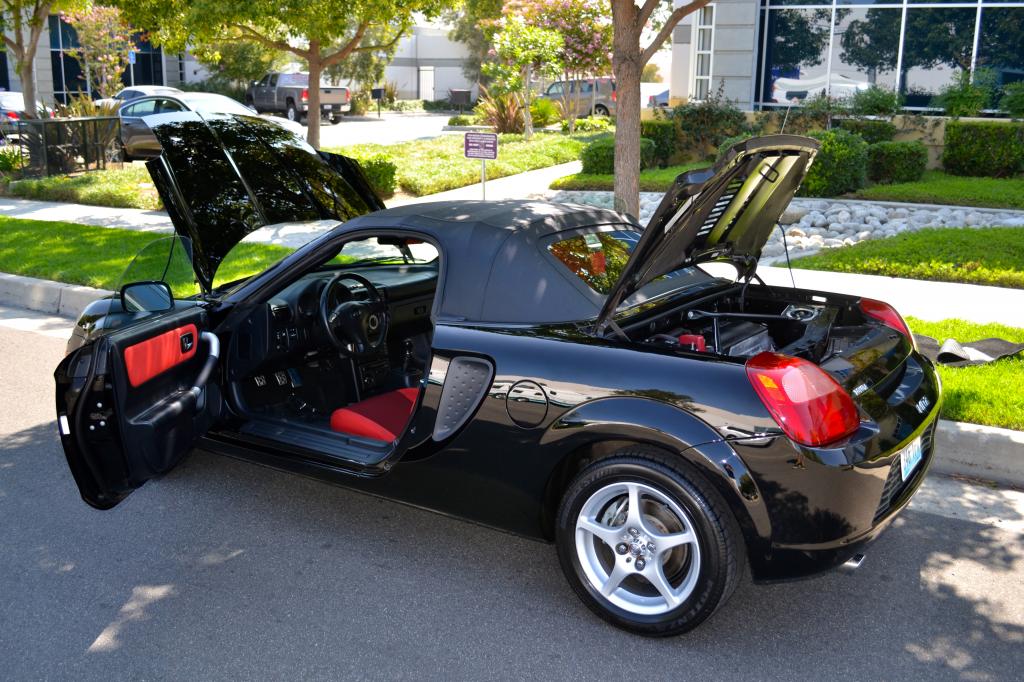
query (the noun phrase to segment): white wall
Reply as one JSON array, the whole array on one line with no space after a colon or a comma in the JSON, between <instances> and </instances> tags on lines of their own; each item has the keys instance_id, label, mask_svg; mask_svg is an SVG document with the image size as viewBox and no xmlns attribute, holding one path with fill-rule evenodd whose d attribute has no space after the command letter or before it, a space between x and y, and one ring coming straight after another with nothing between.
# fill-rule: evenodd
<instances>
[{"instance_id":1,"label":"white wall","mask_svg":"<svg viewBox=\"0 0 1024 682\"><path fill-rule=\"evenodd\" d=\"M465 78L462 72L462 63L469 54L465 45L448 39L449 28L425 26L415 26L411 33L400 41L393 60L385 70L385 80L397 84L399 99L445 99L449 89L472 89L475 97L476 86ZM422 67L434 67L434 93L423 93L419 91L419 72Z\"/></svg>"}]
</instances>

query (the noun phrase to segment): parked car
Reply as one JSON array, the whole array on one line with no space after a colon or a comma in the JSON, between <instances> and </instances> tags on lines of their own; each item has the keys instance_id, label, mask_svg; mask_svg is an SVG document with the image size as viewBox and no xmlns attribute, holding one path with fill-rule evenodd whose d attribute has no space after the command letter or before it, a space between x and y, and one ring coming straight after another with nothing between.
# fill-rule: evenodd
<instances>
[{"instance_id":1,"label":"parked car","mask_svg":"<svg viewBox=\"0 0 1024 682\"><path fill-rule=\"evenodd\" d=\"M224 114L234 114L254 116L258 115L254 110L226 96L214 93L188 92L179 91L176 95L160 95L137 98L124 105L117 111L121 121L120 134L125 156L128 160L152 158L161 155L161 146L145 121L145 117L156 114L189 111ZM274 117L260 116L300 137L305 135L304 129L296 122Z\"/></svg>"},{"instance_id":2,"label":"parked car","mask_svg":"<svg viewBox=\"0 0 1024 682\"><path fill-rule=\"evenodd\" d=\"M280 113L290 120L300 122L308 115L309 86L307 73L274 73L268 74L258 81L252 83L246 92L246 103L261 113L265 112ZM329 120L333 124L340 122L342 113L351 110L351 96L349 88L321 83L320 90L320 103L323 119Z\"/></svg>"},{"instance_id":3,"label":"parked car","mask_svg":"<svg viewBox=\"0 0 1024 682\"><path fill-rule=\"evenodd\" d=\"M549 85L539 97L561 103L567 87L571 97L575 97L577 114L581 116L590 114L604 116L614 115L617 97L615 83L611 77L600 77L596 79L597 87L596 100L594 96L594 87L595 79L560 80Z\"/></svg>"},{"instance_id":4,"label":"parked car","mask_svg":"<svg viewBox=\"0 0 1024 682\"><path fill-rule=\"evenodd\" d=\"M910 330L894 308L869 298L766 285L754 276L758 255L819 149L816 140L794 136L759 137L736 144L714 168L681 174L645 229L614 211L534 201L424 203L386 210L352 160L313 149L280 128L254 118L184 114L150 119L164 154L147 164L180 238L134 262L119 292L86 308L55 374L58 429L67 459L84 501L99 510L114 507L149 479L171 470L194 445L552 542L566 577L588 608L618 627L649 635L672 635L698 626L727 600L747 566L756 580L802 577L854 559L907 506L931 463L941 388L933 365L916 350ZM311 242L248 278L220 284L217 269L246 238L324 222L336 221ZM465 553L457 538L436 538L439 551ZM203 291L191 299L171 294L194 279ZM175 252L196 270L170 277ZM371 543L360 549L370 561L384 550ZM734 271L730 278L711 274L711 264ZM813 583L801 594L815 599Z\"/></svg>"},{"instance_id":5,"label":"parked car","mask_svg":"<svg viewBox=\"0 0 1024 682\"><path fill-rule=\"evenodd\" d=\"M19 92L14 92L0 91L0 135L6 136L18 133L18 121L25 117L25 104L23 94ZM40 102L36 103L36 112L45 109L44 105Z\"/></svg>"},{"instance_id":6,"label":"parked car","mask_svg":"<svg viewBox=\"0 0 1024 682\"><path fill-rule=\"evenodd\" d=\"M669 89L665 89L662 91L649 95L646 103L648 107L652 108L665 107L669 106Z\"/></svg>"},{"instance_id":7,"label":"parked car","mask_svg":"<svg viewBox=\"0 0 1024 682\"><path fill-rule=\"evenodd\" d=\"M164 96L177 96L185 92L177 88L166 86L144 85L132 86L121 90L111 98L105 98L96 100L96 104L106 106L119 106L125 103L142 97L163 95Z\"/></svg>"}]
</instances>

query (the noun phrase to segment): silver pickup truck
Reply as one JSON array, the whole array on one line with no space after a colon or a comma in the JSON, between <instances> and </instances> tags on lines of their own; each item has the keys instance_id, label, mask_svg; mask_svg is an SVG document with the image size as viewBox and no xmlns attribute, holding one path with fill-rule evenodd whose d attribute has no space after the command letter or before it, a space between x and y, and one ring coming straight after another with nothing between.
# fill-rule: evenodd
<instances>
[{"instance_id":1,"label":"silver pickup truck","mask_svg":"<svg viewBox=\"0 0 1024 682\"><path fill-rule=\"evenodd\" d=\"M267 112L282 113L290 120L301 122L305 119L309 104L308 73L282 73L274 72L268 74L258 81L254 81L246 91L246 103L261 113ZM322 118L337 124L340 120L342 113L351 110L351 96L348 87L320 84L320 102Z\"/></svg>"}]
</instances>

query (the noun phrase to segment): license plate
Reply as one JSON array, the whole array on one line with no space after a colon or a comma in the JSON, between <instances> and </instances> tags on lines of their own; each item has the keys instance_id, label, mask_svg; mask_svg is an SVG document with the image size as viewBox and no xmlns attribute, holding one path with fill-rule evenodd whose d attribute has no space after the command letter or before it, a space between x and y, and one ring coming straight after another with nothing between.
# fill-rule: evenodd
<instances>
[{"instance_id":1,"label":"license plate","mask_svg":"<svg viewBox=\"0 0 1024 682\"><path fill-rule=\"evenodd\" d=\"M900 452L901 474L903 481L906 481L913 471L922 460L923 455L922 451L921 438L919 437L914 440Z\"/></svg>"}]
</instances>

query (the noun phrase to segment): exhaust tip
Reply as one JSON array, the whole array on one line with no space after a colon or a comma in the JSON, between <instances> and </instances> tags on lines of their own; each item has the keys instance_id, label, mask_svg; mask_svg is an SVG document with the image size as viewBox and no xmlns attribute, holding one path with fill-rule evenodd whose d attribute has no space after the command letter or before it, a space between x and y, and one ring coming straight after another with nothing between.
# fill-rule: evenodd
<instances>
[{"instance_id":1,"label":"exhaust tip","mask_svg":"<svg viewBox=\"0 0 1024 682\"><path fill-rule=\"evenodd\" d=\"M865 554L857 553L850 558L846 562L842 564L841 568L851 571L858 569L865 559Z\"/></svg>"}]
</instances>

